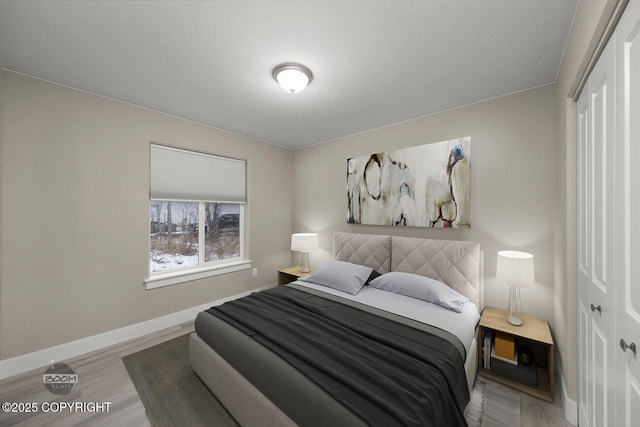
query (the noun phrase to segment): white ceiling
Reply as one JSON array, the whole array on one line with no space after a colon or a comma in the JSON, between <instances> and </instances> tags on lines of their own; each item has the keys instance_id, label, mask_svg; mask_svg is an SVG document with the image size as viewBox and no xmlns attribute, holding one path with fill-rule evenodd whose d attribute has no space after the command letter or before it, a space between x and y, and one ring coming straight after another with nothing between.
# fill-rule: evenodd
<instances>
[{"instance_id":1,"label":"white ceiling","mask_svg":"<svg viewBox=\"0 0 640 427\"><path fill-rule=\"evenodd\" d=\"M297 148L554 82L556 77L578 0L356 0L132 1L58 1L0 0L0 66L11 70L243 134L286 147ZM282 62L300 62L311 69L315 78L305 91L291 96L280 88L271 77L272 68Z\"/></svg>"}]
</instances>

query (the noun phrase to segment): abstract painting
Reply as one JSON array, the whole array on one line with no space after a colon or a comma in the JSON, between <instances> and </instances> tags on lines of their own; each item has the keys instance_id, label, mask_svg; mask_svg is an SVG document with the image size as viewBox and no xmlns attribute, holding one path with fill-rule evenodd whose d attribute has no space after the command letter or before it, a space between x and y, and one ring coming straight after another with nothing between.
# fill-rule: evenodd
<instances>
[{"instance_id":1,"label":"abstract painting","mask_svg":"<svg viewBox=\"0 0 640 427\"><path fill-rule=\"evenodd\" d=\"M381 153L372 154L348 159L347 172L347 222L355 224L405 226L443 228L470 228L471 150L471 137L455 139Z\"/></svg>"}]
</instances>

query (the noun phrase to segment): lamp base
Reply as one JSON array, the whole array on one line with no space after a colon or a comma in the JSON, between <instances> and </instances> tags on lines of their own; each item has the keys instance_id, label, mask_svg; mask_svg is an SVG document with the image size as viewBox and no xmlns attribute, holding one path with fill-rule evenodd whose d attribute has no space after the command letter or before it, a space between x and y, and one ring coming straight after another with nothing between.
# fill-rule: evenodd
<instances>
[{"instance_id":1,"label":"lamp base","mask_svg":"<svg viewBox=\"0 0 640 427\"><path fill-rule=\"evenodd\" d=\"M507 319L508 322L513 325L518 326L522 325L522 320L520 317L512 316L508 316Z\"/></svg>"},{"instance_id":2,"label":"lamp base","mask_svg":"<svg viewBox=\"0 0 640 427\"><path fill-rule=\"evenodd\" d=\"M520 289L516 287L510 287L507 321L511 324L517 326L522 325L521 312L521 306Z\"/></svg>"},{"instance_id":3,"label":"lamp base","mask_svg":"<svg viewBox=\"0 0 640 427\"><path fill-rule=\"evenodd\" d=\"M311 272L310 268L309 261L309 252L307 251L302 251L301 256L301 265L300 272L305 273Z\"/></svg>"}]
</instances>

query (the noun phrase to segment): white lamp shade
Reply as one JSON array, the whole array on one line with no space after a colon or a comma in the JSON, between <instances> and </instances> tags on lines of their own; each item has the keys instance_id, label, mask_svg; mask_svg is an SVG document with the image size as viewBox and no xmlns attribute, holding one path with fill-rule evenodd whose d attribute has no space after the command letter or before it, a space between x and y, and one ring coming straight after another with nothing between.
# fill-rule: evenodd
<instances>
[{"instance_id":1,"label":"white lamp shade","mask_svg":"<svg viewBox=\"0 0 640 427\"><path fill-rule=\"evenodd\" d=\"M506 250L508 251L499 251L497 255L497 265L496 274L498 281L511 287L526 287L534 285L534 259L533 255L525 252Z\"/></svg>"},{"instance_id":2,"label":"white lamp shade","mask_svg":"<svg viewBox=\"0 0 640 427\"><path fill-rule=\"evenodd\" d=\"M297 251L304 252L316 249L318 248L318 235L315 233L296 233L291 235L291 251Z\"/></svg>"}]
</instances>

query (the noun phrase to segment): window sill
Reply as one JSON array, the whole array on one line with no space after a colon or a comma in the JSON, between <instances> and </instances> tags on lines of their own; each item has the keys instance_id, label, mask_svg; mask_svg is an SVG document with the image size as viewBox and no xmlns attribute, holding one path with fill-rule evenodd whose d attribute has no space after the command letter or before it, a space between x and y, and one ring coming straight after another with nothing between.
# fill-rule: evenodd
<instances>
[{"instance_id":1,"label":"window sill","mask_svg":"<svg viewBox=\"0 0 640 427\"><path fill-rule=\"evenodd\" d=\"M183 271L168 273L155 274L144 281L146 290L162 287L209 277L243 270L250 269L252 264L252 260L243 260L230 263L222 264Z\"/></svg>"}]
</instances>

